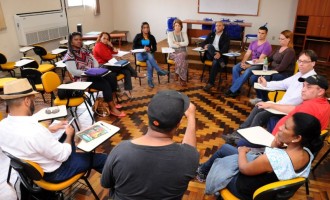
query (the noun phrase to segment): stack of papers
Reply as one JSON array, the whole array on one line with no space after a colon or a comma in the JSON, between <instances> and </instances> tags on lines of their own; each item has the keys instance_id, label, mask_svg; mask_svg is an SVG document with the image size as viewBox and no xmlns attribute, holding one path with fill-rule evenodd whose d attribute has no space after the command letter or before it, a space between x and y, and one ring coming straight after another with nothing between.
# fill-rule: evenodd
<instances>
[{"instance_id":1,"label":"stack of papers","mask_svg":"<svg viewBox=\"0 0 330 200\"><path fill-rule=\"evenodd\" d=\"M270 147L273 140L274 140L274 136L266 130L263 128L259 126L255 126L257 127L251 127L237 130L238 133L244 138L248 141L253 144L261 145Z\"/></svg>"}]
</instances>

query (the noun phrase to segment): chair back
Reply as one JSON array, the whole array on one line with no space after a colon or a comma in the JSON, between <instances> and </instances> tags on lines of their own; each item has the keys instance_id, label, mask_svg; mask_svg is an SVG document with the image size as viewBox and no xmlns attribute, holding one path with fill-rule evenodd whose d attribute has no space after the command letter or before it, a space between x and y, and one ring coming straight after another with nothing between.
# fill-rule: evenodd
<instances>
[{"instance_id":1,"label":"chair back","mask_svg":"<svg viewBox=\"0 0 330 200\"><path fill-rule=\"evenodd\" d=\"M294 71L293 74L296 74L299 70L298 63L297 61L294 67Z\"/></svg>"},{"instance_id":2,"label":"chair back","mask_svg":"<svg viewBox=\"0 0 330 200\"><path fill-rule=\"evenodd\" d=\"M224 31L228 36L230 39L231 40L237 40L241 41L242 39L242 27L236 23L232 24L229 24L225 25L225 27Z\"/></svg>"},{"instance_id":3,"label":"chair back","mask_svg":"<svg viewBox=\"0 0 330 200\"><path fill-rule=\"evenodd\" d=\"M35 85L38 84L42 84L41 78L42 74L41 72L36 69L32 68L24 68L23 70L22 68L21 75L23 78L27 78L32 86L36 91Z\"/></svg>"},{"instance_id":4,"label":"chair back","mask_svg":"<svg viewBox=\"0 0 330 200\"><path fill-rule=\"evenodd\" d=\"M5 151L3 151L4 154L10 158L10 167L16 170L19 174L20 175L21 181L26 188L31 192L37 192L41 191L41 188L33 184L33 181L37 181L41 180L44 174L44 173L41 167L37 164L31 161L27 161L20 159Z\"/></svg>"},{"instance_id":5,"label":"chair back","mask_svg":"<svg viewBox=\"0 0 330 200\"><path fill-rule=\"evenodd\" d=\"M301 177L297 177L299 178L290 179L290 180L279 181L272 183L266 185L259 188L255 191L253 196L253 200L266 200L264 199L271 200L282 200L291 198L295 193L306 181L306 179Z\"/></svg>"},{"instance_id":6,"label":"chair back","mask_svg":"<svg viewBox=\"0 0 330 200\"><path fill-rule=\"evenodd\" d=\"M58 88L57 87L61 84L61 81L57 73L50 71L52 72L47 72L42 75L41 78L41 79L45 92L50 93L51 93Z\"/></svg>"},{"instance_id":7,"label":"chair back","mask_svg":"<svg viewBox=\"0 0 330 200\"><path fill-rule=\"evenodd\" d=\"M37 45L32 46L34 47L33 50L35 54L41 57L42 56L48 55L47 54L47 53L46 49L41 46Z\"/></svg>"},{"instance_id":8,"label":"chair back","mask_svg":"<svg viewBox=\"0 0 330 200\"><path fill-rule=\"evenodd\" d=\"M24 65L23 67L22 65L22 69L28 68L32 69L30 68L37 69L39 68L39 64L38 63L34 58L30 57L22 57L22 59L26 59L33 60L33 61L29 63Z\"/></svg>"},{"instance_id":9,"label":"chair back","mask_svg":"<svg viewBox=\"0 0 330 200\"><path fill-rule=\"evenodd\" d=\"M5 55L1 53L0 54L0 64L4 64L7 63L7 59Z\"/></svg>"}]
</instances>

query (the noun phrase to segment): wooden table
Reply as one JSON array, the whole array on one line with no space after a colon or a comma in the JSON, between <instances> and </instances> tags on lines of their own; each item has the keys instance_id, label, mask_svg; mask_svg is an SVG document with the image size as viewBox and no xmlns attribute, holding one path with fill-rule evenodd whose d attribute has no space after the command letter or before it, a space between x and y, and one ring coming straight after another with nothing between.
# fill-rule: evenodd
<instances>
[{"instance_id":1,"label":"wooden table","mask_svg":"<svg viewBox=\"0 0 330 200\"><path fill-rule=\"evenodd\" d=\"M115 30L111 32L110 35L110 39L114 39L118 40L119 46L120 48L121 46L121 44L123 40L122 40L124 37L126 42L127 40L127 35L129 31L125 31Z\"/></svg>"},{"instance_id":2,"label":"wooden table","mask_svg":"<svg viewBox=\"0 0 330 200\"><path fill-rule=\"evenodd\" d=\"M205 30L192 28L192 26L193 24L198 25L211 25L215 22L213 21L195 20L189 19L185 19L187 20L183 20L182 22L187 24L187 33L189 40L190 44L191 42L191 38L197 38L201 36L206 35L210 33L210 30ZM224 25L229 24L237 24L243 27L242 32L242 44L244 41L244 35L245 27L251 27L252 25L252 23L244 23L228 22L224 22L223 21Z\"/></svg>"}]
</instances>

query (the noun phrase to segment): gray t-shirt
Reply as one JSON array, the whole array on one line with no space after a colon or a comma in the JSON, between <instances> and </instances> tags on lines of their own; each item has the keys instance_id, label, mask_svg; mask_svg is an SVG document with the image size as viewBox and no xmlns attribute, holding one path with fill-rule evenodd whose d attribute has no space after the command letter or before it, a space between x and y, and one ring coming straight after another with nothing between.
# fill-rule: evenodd
<instances>
[{"instance_id":1,"label":"gray t-shirt","mask_svg":"<svg viewBox=\"0 0 330 200\"><path fill-rule=\"evenodd\" d=\"M188 186L189 181L195 177L195 172L198 166L199 159L199 155L196 149L190 145L173 143L169 145L156 147L152 146L146 146L133 144L131 141L124 141L114 148L109 155L103 170L101 181L101 185L106 188L109 188L115 200L120 199L141 199L145 200L150 199L181 199Z\"/></svg>"}]
</instances>

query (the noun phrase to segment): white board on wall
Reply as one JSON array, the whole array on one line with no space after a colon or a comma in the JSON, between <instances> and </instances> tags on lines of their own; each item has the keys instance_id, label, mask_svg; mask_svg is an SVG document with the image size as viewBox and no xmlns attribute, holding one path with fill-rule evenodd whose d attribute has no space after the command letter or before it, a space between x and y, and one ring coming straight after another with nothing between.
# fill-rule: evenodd
<instances>
[{"instance_id":1,"label":"white board on wall","mask_svg":"<svg viewBox=\"0 0 330 200\"><path fill-rule=\"evenodd\" d=\"M198 12L201 13L224 14L235 15L258 15L259 5L259 0L198 0Z\"/></svg>"}]
</instances>

